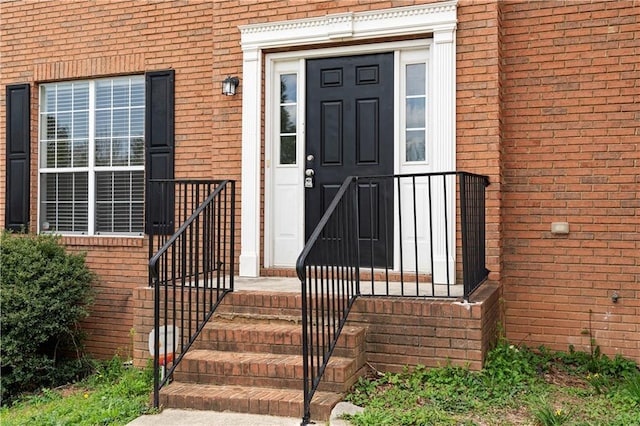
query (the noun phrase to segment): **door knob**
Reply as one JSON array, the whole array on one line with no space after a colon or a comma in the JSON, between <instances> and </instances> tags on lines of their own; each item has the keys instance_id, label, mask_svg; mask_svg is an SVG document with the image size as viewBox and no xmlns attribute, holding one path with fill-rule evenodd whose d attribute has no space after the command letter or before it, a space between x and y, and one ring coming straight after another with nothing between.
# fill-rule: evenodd
<instances>
[{"instance_id":1,"label":"door knob","mask_svg":"<svg viewBox=\"0 0 640 426\"><path fill-rule=\"evenodd\" d=\"M309 177L313 176L315 173L313 169L306 169L305 171L305 175Z\"/></svg>"}]
</instances>

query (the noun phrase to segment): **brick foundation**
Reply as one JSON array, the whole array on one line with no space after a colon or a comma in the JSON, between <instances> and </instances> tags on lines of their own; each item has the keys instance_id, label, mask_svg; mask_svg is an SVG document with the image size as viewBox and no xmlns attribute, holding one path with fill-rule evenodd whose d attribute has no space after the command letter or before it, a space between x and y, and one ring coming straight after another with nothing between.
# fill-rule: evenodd
<instances>
[{"instance_id":1,"label":"brick foundation","mask_svg":"<svg viewBox=\"0 0 640 426\"><path fill-rule=\"evenodd\" d=\"M485 283L472 297L469 304L443 299L377 298L359 298L354 305L347 321L347 326L365 327L367 331L365 343L366 359L374 368L385 371L401 371L404 366L424 365L430 367L451 363L457 365L466 365L475 370L481 369L487 352L495 342L500 314L499 287L493 283ZM211 320L239 320L267 316L278 322L297 323L301 320L301 296L290 293L271 293L240 291L226 296L217 312L219 319ZM153 327L153 289L146 287L134 289L134 363L139 366L145 365L149 358L148 343L148 334Z\"/></svg>"}]
</instances>

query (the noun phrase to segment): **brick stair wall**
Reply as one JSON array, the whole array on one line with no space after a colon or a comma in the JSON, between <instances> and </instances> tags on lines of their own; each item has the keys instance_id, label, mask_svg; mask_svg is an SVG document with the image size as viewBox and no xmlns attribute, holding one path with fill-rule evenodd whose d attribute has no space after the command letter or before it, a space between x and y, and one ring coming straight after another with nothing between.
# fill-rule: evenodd
<instances>
[{"instance_id":1,"label":"brick stair wall","mask_svg":"<svg viewBox=\"0 0 640 426\"><path fill-rule=\"evenodd\" d=\"M259 414L299 417L303 416L303 370L302 359L301 299L299 295L292 293L266 294L261 292L237 292L226 296L213 318L205 327L192 347L186 354L174 373L173 382L161 389L160 402L163 407L238 411ZM366 374L365 337L366 327L345 326L337 347L331 359L312 402L311 412L313 419L328 420L332 408L339 402L360 376ZM148 308L150 304L148 300L140 305ZM150 318L139 322L147 324Z\"/></svg>"},{"instance_id":2,"label":"brick stair wall","mask_svg":"<svg viewBox=\"0 0 640 426\"><path fill-rule=\"evenodd\" d=\"M161 391L161 404L199 409L227 410L297 417L302 416L301 316L301 299L300 294L239 291L227 295L176 373L174 382ZM379 371L400 371L406 366L468 365L473 370L481 369L486 354L495 342L501 312L499 299L500 289L496 283L485 283L471 298L470 304L450 299L380 298L359 298L354 305L327 372L312 402L312 419L325 420L332 408L369 365ZM149 358L147 336L153 325L153 290L148 288L138 288L135 293L134 364L144 366Z\"/></svg>"}]
</instances>

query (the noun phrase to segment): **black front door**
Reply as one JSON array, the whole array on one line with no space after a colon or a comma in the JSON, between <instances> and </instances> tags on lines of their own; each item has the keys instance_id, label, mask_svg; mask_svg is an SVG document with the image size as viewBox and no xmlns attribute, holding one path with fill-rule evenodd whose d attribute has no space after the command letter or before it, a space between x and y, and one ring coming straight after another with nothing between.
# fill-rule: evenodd
<instances>
[{"instance_id":1,"label":"black front door","mask_svg":"<svg viewBox=\"0 0 640 426\"><path fill-rule=\"evenodd\" d=\"M306 68L306 137L305 168L314 170L314 187L305 189L305 239L308 239L345 178L351 176L389 175L393 174L393 53L308 60ZM390 266L392 261L393 231L393 195L391 182L376 181L361 186L358 191L360 210L360 252L361 264L370 266L372 258L375 266Z\"/></svg>"}]
</instances>

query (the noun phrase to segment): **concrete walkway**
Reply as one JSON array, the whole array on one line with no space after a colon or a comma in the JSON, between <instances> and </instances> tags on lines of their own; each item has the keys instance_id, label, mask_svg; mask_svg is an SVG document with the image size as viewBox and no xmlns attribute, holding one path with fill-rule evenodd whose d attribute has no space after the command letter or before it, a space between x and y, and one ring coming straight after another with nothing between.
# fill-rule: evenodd
<instances>
[{"instance_id":1,"label":"concrete walkway","mask_svg":"<svg viewBox=\"0 0 640 426\"><path fill-rule=\"evenodd\" d=\"M128 424L130 426L219 426L300 426L301 419L282 417L222 412L188 410L164 409L161 413L152 415L145 415L138 418Z\"/></svg>"},{"instance_id":2,"label":"concrete walkway","mask_svg":"<svg viewBox=\"0 0 640 426\"><path fill-rule=\"evenodd\" d=\"M166 409L158 414L141 416L128 424L127 426L248 426L299 426L301 422L300 418L279 417L273 416L223 412L188 410ZM339 418L344 414L348 413L352 414L363 410L361 408L345 402L341 402L334 409L331 414L331 418L327 424L331 426L349 426L350 423ZM324 422L319 421L315 423L320 426L324 424Z\"/></svg>"}]
</instances>

